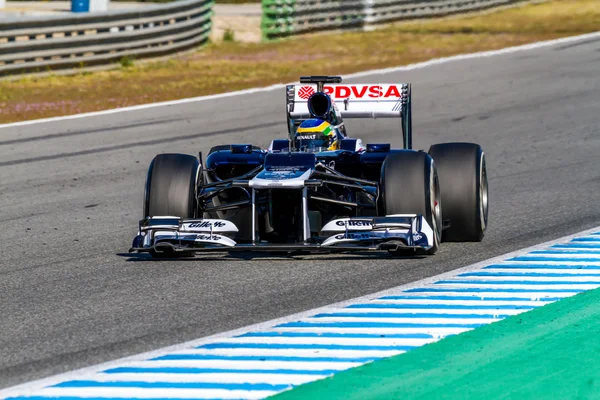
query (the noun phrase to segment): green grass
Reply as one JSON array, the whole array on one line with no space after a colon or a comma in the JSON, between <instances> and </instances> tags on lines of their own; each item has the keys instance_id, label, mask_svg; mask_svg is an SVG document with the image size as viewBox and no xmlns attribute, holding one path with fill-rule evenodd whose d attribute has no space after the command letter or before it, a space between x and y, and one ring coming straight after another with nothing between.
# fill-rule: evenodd
<instances>
[{"instance_id":1,"label":"green grass","mask_svg":"<svg viewBox=\"0 0 600 400\"><path fill-rule=\"evenodd\" d=\"M530 4L483 14L432 20L411 21L382 28L372 32L354 32L317 34L265 43L246 43L231 41L211 44L197 51L174 57L168 61L141 62L111 71L65 76L53 76L41 78L26 77L0 82L0 122L7 122L93 111L111 108L218 93L297 80L300 75L346 74L363 70L401 65L452 55L500 48L596 31L600 28L600 4L598 0L554 0L539 4Z\"/></svg>"}]
</instances>

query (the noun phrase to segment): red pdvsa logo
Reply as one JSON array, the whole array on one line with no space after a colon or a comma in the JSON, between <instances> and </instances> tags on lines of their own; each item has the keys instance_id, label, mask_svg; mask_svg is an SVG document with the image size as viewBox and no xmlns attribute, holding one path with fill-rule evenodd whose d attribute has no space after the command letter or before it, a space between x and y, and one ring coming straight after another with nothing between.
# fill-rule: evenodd
<instances>
[{"instance_id":1,"label":"red pdvsa logo","mask_svg":"<svg viewBox=\"0 0 600 400\"><path fill-rule=\"evenodd\" d=\"M337 85L335 86L324 86L324 92L337 99L343 99L353 97L358 99L365 98L401 98L402 96L400 87L397 85L352 85L348 86L342 85Z\"/></svg>"},{"instance_id":2,"label":"red pdvsa logo","mask_svg":"<svg viewBox=\"0 0 600 400\"><path fill-rule=\"evenodd\" d=\"M315 91L311 86L302 86L298 91L298 96L302 99L307 99L316 92Z\"/></svg>"}]
</instances>

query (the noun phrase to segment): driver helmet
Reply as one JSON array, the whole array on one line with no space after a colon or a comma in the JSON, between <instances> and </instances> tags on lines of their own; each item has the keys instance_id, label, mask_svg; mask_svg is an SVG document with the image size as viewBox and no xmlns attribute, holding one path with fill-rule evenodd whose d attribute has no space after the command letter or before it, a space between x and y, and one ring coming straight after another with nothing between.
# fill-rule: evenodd
<instances>
[{"instance_id":1,"label":"driver helmet","mask_svg":"<svg viewBox=\"0 0 600 400\"><path fill-rule=\"evenodd\" d=\"M337 129L328 122L322 119L313 118L305 120L299 125L294 138L296 149L302 151L316 152L328 150L335 150L339 149L339 136Z\"/></svg>"}]
</instances>

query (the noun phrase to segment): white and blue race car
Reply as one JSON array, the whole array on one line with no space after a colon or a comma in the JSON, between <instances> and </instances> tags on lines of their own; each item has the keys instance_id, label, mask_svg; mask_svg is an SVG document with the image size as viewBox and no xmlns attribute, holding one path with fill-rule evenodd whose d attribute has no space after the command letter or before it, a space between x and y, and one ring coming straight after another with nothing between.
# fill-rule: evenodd
<instances>
[{"instance_id":1,"label":"white and blue race car","mask_svg":"<svg viewBox=\"0 0 600 400\"><path fill-rule=\"evenodd\" d=\"M378 250L398 254L435 254L442 241L481 241L487 228L488 192L485 155L480 146L472 143L445 143L433 145L428 152L412 150L411 84L343 85L341 77L314 76L301 78L300 85L288 85L286 89L286 107L289 138L274 141L267 150L246 143L213 147L206 158L183 154L159 154L150 163L145 188L144 214L130 252L147 252L156 257L189 256L201 251L313 251L336 252ZM390 144L364 144L358 139L347 138L342 118L402 118L403 149L391 149ZM306 146L325 137L329 141L321 146Z\"/></svg>"}]
</instances>

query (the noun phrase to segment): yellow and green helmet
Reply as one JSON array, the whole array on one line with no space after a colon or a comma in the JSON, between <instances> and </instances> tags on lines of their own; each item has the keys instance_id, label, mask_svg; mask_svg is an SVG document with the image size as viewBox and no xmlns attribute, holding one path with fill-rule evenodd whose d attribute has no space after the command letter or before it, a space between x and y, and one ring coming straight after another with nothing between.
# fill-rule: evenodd
<instances>
[{"instance_id":1,"label":"yellow and green helmet","mask_svg":"<svg viewBox=\"0 0 600 400\"><path fill-rule=\"evenodd\" d=\"M329 150L335 150L339 148L338 136L336 128L326 121L321 119L308 119L302 122L296 131L295 140L296 149L303 151L308 151L315 152Z\"/></svg>"}]
</instances>

